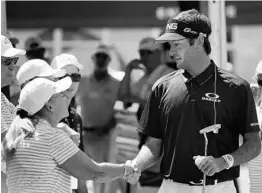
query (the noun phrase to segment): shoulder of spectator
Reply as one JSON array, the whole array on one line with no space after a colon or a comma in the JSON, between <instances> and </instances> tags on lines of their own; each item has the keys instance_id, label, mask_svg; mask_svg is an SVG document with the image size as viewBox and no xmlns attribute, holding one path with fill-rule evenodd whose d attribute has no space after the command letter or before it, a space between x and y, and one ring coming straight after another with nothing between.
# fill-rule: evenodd
<instances>
[{"instance_id":1,"label":"shoulder of spectator","mask_svg":"<svg viewBox=\"0 0 262 193\"><path fill-rule=\"evenodd\" d=\"M122 81L118 80L112 76L110 74L111 79L110 80L112 84L113 87L119 89L120 88L120 84L121 82Z\"/></svg>"},{"instance_id":2,"label":"shoulder of spectator","mask_svg":"<svg viewBox=\"0 0 262 193\"><path fill-rule=\"evenodd\" d=\"M84 76L80 79L82 80L79 82L79 87L77 91L76 96L77 98L77 94L78 95L84 91L82 90L86 88L86 85L90 78L86 76Z\"/></svg>"}]
</instances>

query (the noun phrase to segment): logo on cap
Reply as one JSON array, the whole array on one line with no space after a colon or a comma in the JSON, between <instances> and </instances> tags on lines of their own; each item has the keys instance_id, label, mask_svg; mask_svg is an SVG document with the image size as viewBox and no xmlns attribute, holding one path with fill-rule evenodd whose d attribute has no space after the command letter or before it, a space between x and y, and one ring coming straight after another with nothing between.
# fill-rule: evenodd
<instances>
[{"instance_id":1,"label":"logo on cap","mask_svg":"<svg viewBox=\"0 0 262 193\"><path fill-rule=\"evenodd\" d=\"M168 23L166 27L167 30L173 29L171 30L175 30L179 27L177 26L178 24L177 23Z\"/></svg>"},{"instance_id":2,"label":"logo on cap","mask_svg":"<svg viewBox=\"0 0 262 193\"><path fill-rule=\"evenodd\" d=\"M187 33L197 34L197 32L192 30L191 28L184 28L184 30L183 31Z\"/></svg>"}]
</instances>

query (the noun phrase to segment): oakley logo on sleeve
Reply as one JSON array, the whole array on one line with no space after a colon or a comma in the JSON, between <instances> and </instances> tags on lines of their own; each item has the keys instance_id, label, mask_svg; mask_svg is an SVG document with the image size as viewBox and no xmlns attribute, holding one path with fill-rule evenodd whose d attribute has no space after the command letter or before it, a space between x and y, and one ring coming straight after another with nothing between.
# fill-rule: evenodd
<instances>
[{"instance_id":1,"label":"oakley logo on sleeve","mask_svg":"<svg viewBox=\"0 0 262 193\"><path fill-rule=\"evenodd\" d=\"M214 93L206 93L204 97L202 97L202 100L214 102L218 102L218 103L222 101L219 99L219 95L218 95Z\"/></svg>"}]
</instances>

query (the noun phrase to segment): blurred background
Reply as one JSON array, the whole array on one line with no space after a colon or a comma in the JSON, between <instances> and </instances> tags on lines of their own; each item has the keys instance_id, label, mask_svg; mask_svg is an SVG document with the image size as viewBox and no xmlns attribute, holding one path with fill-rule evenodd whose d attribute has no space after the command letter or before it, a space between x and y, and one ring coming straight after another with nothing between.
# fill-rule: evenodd
<instances>
[{"instance_id":1,"label":"blurred background","mask_svg":"<svg viewBox=\"0 0 262 193\"><path fill-rule=\"evenodd\" d=\"M92 50L97 43L101 41L113 46L120 52L126 62L137 56L138 43L143 37L148 36L156 37L164 29L167 19L175 16L181 11L193 8L197 9L206 14L211 14L208 7L208 1L101 1L11 1L3 2L2 0L2 26L6 24L3 20L5 16L7 28L11 35L19 39L19 43L16 47L23 48L27 39L32 36L39 36L42 40L42 44L46 49L46 57L52 59L54 55L64 52L72 53L76 55L80 62L85 65L84 75L86 75L92 71L92 63L90 58ZM260 59L262 54L262 38L260 38L262 31L262 2L256 1L225 1L225 7L227 42L227 59L229 63L225 68L227 68L251 82L251 78L256 65ZM113 55L113 61L110 66L118 71L123 68ZM23 59L19 61L23 64Z\"/></svg>"},{"instance_id":2,"label":"blurred background","mask_svg":"<svg viewBox=\"0 0 262 193\"><path fill-rule=\"evenodd\" d=\"M121 73L115 76L121 80L123 78L125 67L132 59L139 57L138 49L140 40L145 37L157 37L163 32L168 19L176 16L179 12L194 8L209 16L213 25L212 40L212 57L219 66L228 70L242 77L251 83L256 67L262 56L262 2L256 1L223 1L222 7L218 5L217 1L1 1L1 34L8 34L17 48L22 48L28 50L35 42L40 49L45 48L45 53L44 57L47 61L51 61L53 57L62 53L70 53L76 56L80 63L84 65L83 77L93 72L93 63L91 59L95 46L100 42L107 44L110 48L112 60L109 67L112 71ZM117 162L123 162L134 157L138 151L139 138L136 131L137 123L136 113L138 106L133 105L128 112L123 110L123 104L117 101L115 107L118 111L117 115L118 119L118 131L116 140L117 144ZM18 66L22 65L28 59L25 57L21 57ZM128 187L123 192L129 193L132 188ZM89 185L89 192L92 192L92 185Z\"/></svg>"}]
</instances>

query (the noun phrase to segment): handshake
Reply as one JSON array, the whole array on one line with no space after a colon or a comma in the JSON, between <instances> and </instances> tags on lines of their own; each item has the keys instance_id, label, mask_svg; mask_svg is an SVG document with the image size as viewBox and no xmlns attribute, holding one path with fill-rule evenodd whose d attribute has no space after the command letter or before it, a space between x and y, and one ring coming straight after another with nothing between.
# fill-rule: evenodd
<instances>
[{"instance_id":1,"label":"handshake","mask_svg":"<svg viewBox=\"0 0 262 193\"><path fill-rule=\"evenodd\" d=\"M106 163L106 162L98 164L100 165L100 167L101 171L95 173L95 175L91 179L97 183L105 183L110 182L119 178L121 178L125 180L129 183L133 185L137 183L141 175L141 169L138 168L138 166L135 161L131 161L129 160L124 164L118 164ZM123 172L123 166L124 168L124 175ZM122 168L121 169L121 170L118 169Z\"/></svg>"},{"instance_id":2,"label":"handshake","mask_svg":"<svg viewBox=\"0 0 262 193\"><path fill-rule=\"evenodd\" d=\"M133 185L137 183L141 175L141 169L139 169L135 161L128 160L124 165L125 169L125 172L122 178L125 180L129 183Z\"/></svg>"}]
</instances>

